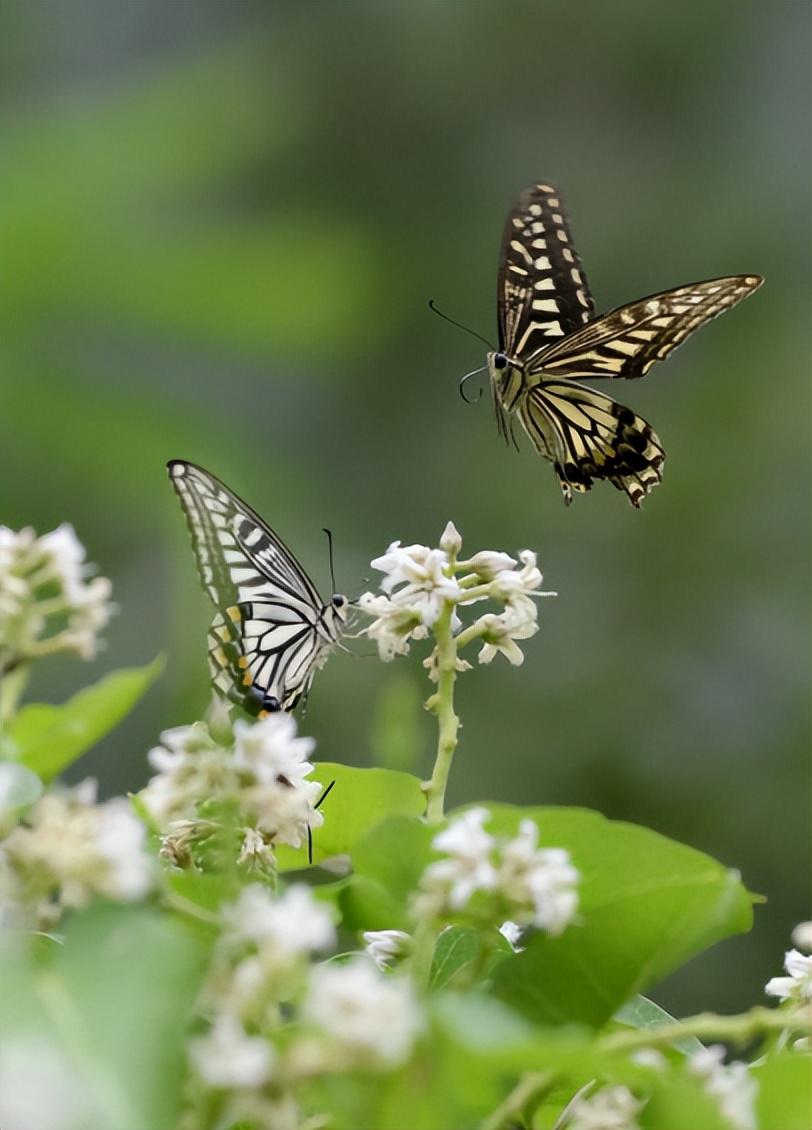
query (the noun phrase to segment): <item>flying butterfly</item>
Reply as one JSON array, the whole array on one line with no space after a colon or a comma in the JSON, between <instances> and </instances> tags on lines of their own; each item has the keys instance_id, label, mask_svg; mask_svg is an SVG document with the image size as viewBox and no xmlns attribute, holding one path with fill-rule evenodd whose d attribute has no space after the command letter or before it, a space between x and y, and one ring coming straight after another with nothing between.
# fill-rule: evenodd
<instances>
[{"instance_id":1,"label":"flying butterfly","mask_svg":"<svg viewBox=\"0 0 812 1130\"><path fill-rule=\"evenodd\" d=\"M608 479L617 489L624 491L635 508L661 480L665 453L657 434L644 419L603 393L579 383L579 379L635 379L643 376L701 325L736 305L759 287L764 280L755 274L720 278L689 284L644 298L596 317L587 279L571 241L569 227L557 188L548 184L536 184L525 190L508 216L503 238L498 283L498 348L486 357L498 427L505 440L511 436L515 412L538 453L553 463L567 505L574 492L586 493L596 479Z\"/></svg>"},{"instance_id":2,"label":"flying butterfly","mask_svg":"<svg viewBox=\"0 0 812 1130\"><path fill-rule=\"evenodd\" d=\"M309 577L284 543L256 513L216 477L194 463L174 459L166 465L187 520L202 584L218 610L208 632L209 667L215 692L259 718L276 711L290 711L308 695L315 672L338 641L347 616L348 598L336 592L325 604Z\"/></svg>"}]
</instances>

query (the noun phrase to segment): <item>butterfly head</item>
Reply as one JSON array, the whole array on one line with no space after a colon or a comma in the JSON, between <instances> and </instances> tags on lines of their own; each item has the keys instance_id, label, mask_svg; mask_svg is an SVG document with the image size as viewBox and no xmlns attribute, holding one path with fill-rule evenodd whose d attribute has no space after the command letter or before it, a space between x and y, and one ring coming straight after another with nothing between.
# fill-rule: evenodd
<instances>
[{"instance_id":1,"label":"butterfly head","mask_svg":"<svg viewBox=\"0 0 812 1130\"><path fill-rule=\"evenodd\" d=\"M334 593L331 598L329 607L332 615L333 623L339 625L346 623L350 603L348 599L345 595L338 593Z\"/></svg>"},{"instance_id":2,"label":"butterfly head","mask_svg":"<svg viewBox=\"0 0 812 1130\"><path fill-rule=\"evenodd\" d=\"M517 360L500 351L492 351L487 354L487 363L495 412L500 433L507 441L509 432L508 417L515 409L525 385L523 366Z\"/></svg>"}]
</instances>

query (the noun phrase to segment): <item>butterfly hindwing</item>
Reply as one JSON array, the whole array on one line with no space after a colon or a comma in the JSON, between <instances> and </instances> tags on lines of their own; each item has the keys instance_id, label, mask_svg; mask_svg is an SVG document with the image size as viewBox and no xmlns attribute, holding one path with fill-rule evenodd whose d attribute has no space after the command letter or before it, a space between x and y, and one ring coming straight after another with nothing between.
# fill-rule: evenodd
<instances>
[{"instance_id":1,"label":"butterfly hindwing","mask_svg":"<svg viewBox=\"0 0 812 1130\"><path fill-rule=\"evenodd\" d=\"M254 714L275 710L290 710L306 695L322 652L339 637L333 605L324 605L313 583L279 537L255 512L217 478L194 464L174 459L169 465L170 476L187 518L201 580L219 611L209 630L209 664L213 684L217 692Z\"/></svg>"},{"instance_id":2,"label":"butterfly hindwing","mask_svg":"<svg viewBox=\"0 0 812 1130\"><path fill-rule=\"evenodd\" d=\"M507 220L503 237L498 284L498 314L500 350L510 356L520 356L528 361L546 347L582 326L593 315L594 309L585 274L571 240L568 223L557 188L548 184L536 184L525 190Z\"/></svg>"},{"instance_id":3,"label":"butterfly hindwing","mask_svg":"<svg viewBox=\"0 0 812 1130\"><path fill-rule=\"evenodd\" d=\"M625 493L636 508L648 492L661 481L665 452L655 432L644 419L604 394L572 381L549 381L534 386L520 404L519 413L521 421L537 451L553 463L567 503L571 502L572 492L585 493L596 479L607 479Z\"/></svg>"},{"instance_id":4,"label":"butterfly hindwing","mask_svg":"<svg viewBox=\"0 0 812 1130\"><path fill-rule=\"evenodd\" d=\"M506 438L513 433L509 423L517 413L537 451L554 464L567 503L574 492L587 492L595 479L608 479L638 507L646 493L661 481L664 451L657 436L643 418L609 398L577 383L577 379L635 379L643 376L698 328L752 294L764 280L755 274L724 277L688 284L638 300L596 317L585 274L574 249L558 190L549 184L535 184L525 191L508 217L503 238L498 281L499 349L488 354L487 363L499 431Z\"/></svg>"},{"instance_id":5,"label":"butterfly hindwing","mask_svg":"<svg viewBox=\"0 0 812 1130\"><path fill-rule=\"evenodd\" d=\"M632 379L644 376L656 362L665 358L691 334L705 323L731 308L755 291L763 281L759 276L748 275L713 279L686 285L627 304L599 317L548 348L527 367L527 372L566 377Z\"/></svg>"}]
</instances>

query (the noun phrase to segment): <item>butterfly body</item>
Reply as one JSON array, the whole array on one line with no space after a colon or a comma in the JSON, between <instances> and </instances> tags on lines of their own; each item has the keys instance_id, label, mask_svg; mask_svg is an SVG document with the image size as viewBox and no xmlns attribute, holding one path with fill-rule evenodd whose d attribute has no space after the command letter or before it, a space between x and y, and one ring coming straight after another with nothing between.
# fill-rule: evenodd
<instances>
[{"instance_id":1,"label":"butterfly body","mask_svg":"<svg viewBox=\"0 0 812 1130\"><path fill-rule=\"evenodd\" d=\"M694 330L751 294L764 280L752 275L707 280L649 296L596 317L584 269L574 249L557 189L545 183L528 187L506 221L498 283L499 349L488 354L487 363L499 431L506 439L516 415L539 454L553 463L566 502L590 489L594 480L606 479L625 492L635 508L661 479L665 453L657 435L644 419L608 396L579 382L584 379L632 379L644 376L655 362L664 358Z\"/></svg>"},{"instance_id":2,"label":"butterfly body","mask_svg":"<svg viewBox=\"0 0 812 1130\"><path fill-rule=\"evenodd\" d=\"M201 582L218 610L209 630L209 665L214 691L254 715L290 710L307 697L315 671L323 664L331 647L339 641L347 613L347 599L338 593L325 603L297 560L270 527L222 482L199 466L179 459L169 463L169 473L187 519Z\"/></svg>"}]
</instances>

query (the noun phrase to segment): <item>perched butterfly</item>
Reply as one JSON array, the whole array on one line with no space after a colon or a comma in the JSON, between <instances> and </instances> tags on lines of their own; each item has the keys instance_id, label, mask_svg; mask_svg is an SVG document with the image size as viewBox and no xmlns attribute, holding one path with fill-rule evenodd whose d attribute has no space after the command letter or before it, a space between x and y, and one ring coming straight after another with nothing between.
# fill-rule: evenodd
<instances>
[{"instance_id":1,"label":"perched butterfly","mask_svg":"<svg viewBox=\"0 0 812 1130\"><path fill-rule=\"evenodd\" d=\"M335 593L325 605L307 574L281 540L258 515L218 479L200 467L186 461L173 460L168 463L169 474L187 518L202 584L219 611L209 630L209 663L213 686L218 693L253 715L292 710L309 692L315 670L322 664L329 648L339 640L349 603L343 595Z\"/></svg>"},{"instance_id":2,"label":"perched butterfly","mask_svg":"<svg viewBox=\"0 0 812 1130\"><path fill-rule=\"evenodd\" d=\"M586 493L595 479L609 479L637 508L647 493L661 481L665 453L657 435L644 419L604 394L579 383L575 378L640 378L705 322L737 304L759 287L764 279L754 275L721 278L690 284L644 298L596 317L585 274L571 243L570 232L557 189L547 184L536 184L525 190L507 220L502 246L498 285L499 349L486 357L499 431L507 439L515 411L538 453L552 462L568 505L574 492Z\"/></svg>"}]
</instances>

